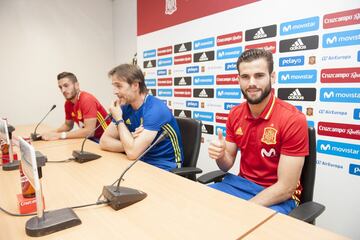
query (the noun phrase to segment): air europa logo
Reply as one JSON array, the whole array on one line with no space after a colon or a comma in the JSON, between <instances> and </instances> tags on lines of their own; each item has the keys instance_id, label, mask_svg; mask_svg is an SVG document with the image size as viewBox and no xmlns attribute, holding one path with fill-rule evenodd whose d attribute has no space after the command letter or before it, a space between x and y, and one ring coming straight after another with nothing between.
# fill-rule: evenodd
<instances>
[{"instance_id":1,"label":"air europa logo","mask_svg":"<svg viewBox=\"0 0 360 240\"><path fill-rule=\"evenodd\" d=\"M281 83L289 84L300 83L315 83L317 79L317 71L315 70L301 70L299 71L280 71L278 75L278 82Z\"/></svg>"},{"instance_id":2,"label":"air europa logo","mask_svg":"<svg viewBox=\"0 0 360 240\"><path fill-rule=\"evenodd\" d=\"M360 30L349 30L351 31L346 31L333 33L325 34L323 36L322 44L323 48L341 47L344 46L360 45Z\"/></svg>"},{"instance_id":3,"label":"air europa logo","mask_svg":"<svg viewBox=\"0 0 360 240\"><path fill-rule=\"evenodd\" d=\"M316 17L312 17L283 23L280 26L280 35L287 35L305 32L314 31L319 29L319 18L317 15Z\"/></svg>"},{"instance_id":4,"label":"air europa logo","mask_svg":"<svg viewBox=\"0 0 360 240\"><path fill-rule=\"evenodd\" d=\"M268 25L270 26L265 26L257 28L247 30L245 33L245 41L250 41L262 39L267 38L275 37L277 33L277 25Z\"/></svg>"},{"instance_id":5,"label":"air europa logo","mask_svg":"<svg viewBox=\"0 0 360 240\"><path fill-rule=\"evenodd\" d=\"M325 102L343 102L356 103L360 103L360 88L321 88L320 91L320 101Z\"/></svg>"},{"instance_id":6,"label":"air europa logo","mask_svg":"<svg viewBox=\"0 0 360 240\"><path fill-rule=\"evenodd\" d=\"M333 155L343 157L356 159L360 159L360 145L350 144L337 142L321 140L317 140L317 151L324 154Z\"/></svg>"},{"instance_id":7,"label":"air europa logo","mask_svg":"<svg viewBox=\"0 0 360 240\"><path fill-rule=\"evenodd\" d=\"M334 69L322 69L321 72L321 82L326 83L339 83L343 82L347 83L354 82L360 82L360 68L336 68Z\"/></svg>"}]
</instances>

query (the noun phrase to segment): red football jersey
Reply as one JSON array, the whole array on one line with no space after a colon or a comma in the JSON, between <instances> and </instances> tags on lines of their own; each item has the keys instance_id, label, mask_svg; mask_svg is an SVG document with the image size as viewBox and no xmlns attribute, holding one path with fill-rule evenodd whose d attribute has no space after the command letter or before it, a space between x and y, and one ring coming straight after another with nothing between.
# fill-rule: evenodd
<instances>
[{"instance_id":1,"label":"red football jersey","mask_svg":"<svg viewBox=\"0 0 360 240\"><path fill-rule=\"evenodd\" d=\"M75 122L79 127L83 127L84 119L95 118L97 119L97 125L100 124L102 125L95 132L94 137L99 139L110 122L110 120L105 122L104 120L107 115L107 113L105 109L95 97L89 93L82 91L78 94L78 98L75 104L68 100L65 102L65 106L66 120L71 120Z\"/></svg>"},{"instance_id":2,"label":"red football jersey","mask_svg":"<svg viewBox=\"0 0 360 240\"><path fill-rule=\"evenodd\" d=\"M308 128L305 115L299 111L296 107L277 98L272 93L270 99L264 110L258 118L254 118L251 113L247 102L235 107L230 111L226 127L226 140L230 142L236 143L241 152L240 168L239 175L260 185L266 187L270 186L277 182L277 170L281 153L290 156L304 156L308 155ZM296 199L300 196L302 188L299 182L294 198Z\"/></svg>"}]
</instances>

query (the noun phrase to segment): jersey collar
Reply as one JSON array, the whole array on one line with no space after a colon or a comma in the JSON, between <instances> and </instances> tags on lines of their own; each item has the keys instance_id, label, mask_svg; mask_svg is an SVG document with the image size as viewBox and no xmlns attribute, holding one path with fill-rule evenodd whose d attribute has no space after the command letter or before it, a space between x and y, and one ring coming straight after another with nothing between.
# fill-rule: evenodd
<instances>
[{"instance_id":1,"label":"jersey collar","mask_svg":"<svg viewBox=\"0 0 360 240\"><path fill-rule=\"evenodd\" d=\"M271 93L270 99L268 103L263 111L258 118L258 119L262 118L260 119L268 120L271 116L274 110L274 107L276 99L273 93L271 91L270 95ZM247 103L247 114L246 119L255 119L252 115L249 107Z\"/></svg>"}]
</instances>

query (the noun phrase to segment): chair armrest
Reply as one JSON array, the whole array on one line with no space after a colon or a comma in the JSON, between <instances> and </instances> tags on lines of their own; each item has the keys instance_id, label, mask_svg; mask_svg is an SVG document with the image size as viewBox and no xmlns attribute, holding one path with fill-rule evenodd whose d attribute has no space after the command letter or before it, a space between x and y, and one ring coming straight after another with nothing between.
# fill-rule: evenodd
<instances>
[{"instance_id":1,"label":"chair armrest","mask_svg":"<svg viewBox=\"0 0 360 240\"><path fill-rule=\"evenodd\" d=\"M313 223L318 216L325 210L325 206L319 203L311 201L301 204L290 212L289 215L290 216L300 220L304 221L308 223Z\"/></svg>"},{"instance_id":2,"label":"chair armrest","mask_svg":"<svg viewBox=\"0 0 360 240\"><path fill-rule=\"evenodd\" d=\"M201 176L197 179L197 181L203 184L207 184L211 182L218 182L222 181L223 178L227 173L221 170L217 170L205 174Z\"/></svg>"},{"instance_id":3,"label":"chair armrest","mask_svg":"<svg viewBox=\"0 0 360 240\"><path fill-rule=\"evenodd\" d=\"M178 175L182 176L186 176L191 174L195 174L202 173L202 170L198 168L194 167L184 167L180 168L176 168L169 171L171 172Z\"/></svg>"}]
</instances>

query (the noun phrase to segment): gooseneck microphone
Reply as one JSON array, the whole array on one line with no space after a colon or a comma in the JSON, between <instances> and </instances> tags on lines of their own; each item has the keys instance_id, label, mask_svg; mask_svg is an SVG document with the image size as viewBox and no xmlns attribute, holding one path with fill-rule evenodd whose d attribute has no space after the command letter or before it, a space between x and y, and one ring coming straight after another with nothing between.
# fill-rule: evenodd
<instances>
[{"instance_id":1,"label":"gooseneck microphone","mask_svg":"<svg viewBox=\"0 0 360 240\"><path fill-rule=\"evenodd\" d=\"M164 130L160 136L132 163L124 170L118 180L111 185L103 187L102 195L109 201L109 205L115 210L119 210L120 209L128 206L139 201L143 200L147 195L146 193L135 189L125 187L121 187L120 184L126 172L132 167L149 151L155 146L162 141L168 136L168 132ZM115 187L114 185L117 181L117 185Z\"/></svg>"},{"instance_id":2,"label":"gooseneck microphone","mask_svg":"<svg viewBox=\"0 0 360 240\"><path fill-rule=\"evenodd\" d=\"M101 157L101 155L96 154L89 152L84 151L84 145L87 139L101 126L102 126L100 122L97 127L88 134L84 139L81 146L81 150L74 150L72 154L73 157L76 162L82 163L97 159ZM111 116L111 114L109 114L105 117L104 122L106 122Z\"/></svg>"},{"instance_id":3,"label":"gooseneck microphone","mask_svg":"<svg viewBox=\"0 0 360 240\"><path fill-rule=\"evenodd\" d=\"M31 137L32 141L38 141L42 139L41 137L42 136L36 133L37 129L39 126L48 115L52 110L56 108L56 107L55 103L52 107L47 113L41 120L37 125L35 128L34 133L31 133Z\"/></svg>"}]
</instances>

